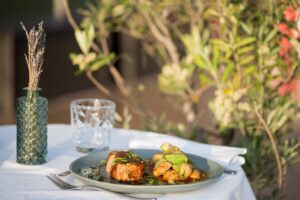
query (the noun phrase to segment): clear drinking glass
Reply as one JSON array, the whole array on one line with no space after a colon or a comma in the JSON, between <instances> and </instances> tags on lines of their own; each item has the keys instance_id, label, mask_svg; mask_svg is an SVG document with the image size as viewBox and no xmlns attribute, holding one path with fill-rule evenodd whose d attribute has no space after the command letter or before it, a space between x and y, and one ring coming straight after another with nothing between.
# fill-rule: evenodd
<instances>
[{"instance_id":1,"label":"clear drinking glass","mask_svg":"<svg viewBox=\"0 0 300 200\"><path fill-rule=\"evenodd\" d=\"M109 149L109 141L111 129L113 128L114 122L115 107L115 103L109 100L99 99L79 99L71 102L71 125L73 130L76 147L77 151L87 153L95 149L104 150Z\"/></svg>"}]
</instances>

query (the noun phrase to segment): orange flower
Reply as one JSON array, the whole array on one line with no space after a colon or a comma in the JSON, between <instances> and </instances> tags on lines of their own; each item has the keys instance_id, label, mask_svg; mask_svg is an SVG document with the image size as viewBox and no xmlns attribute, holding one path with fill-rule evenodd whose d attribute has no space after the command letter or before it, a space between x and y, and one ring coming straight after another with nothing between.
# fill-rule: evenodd
<instances>
[{"instance_id":1,"label":"orange flower","mask_svg":"<svg viewBox=\"0 0 300 200\"><path fill-rule=\"evenodd\" d=\"M289 28L287 24L283 23L279 23L277 26L278 30L282 33L295 39L298 39L299 37L299 32L295 29L292 28L292 29Z\"/></svg>"},{"instance_id":2,"label":"orange flower","mask_svg":"<svg viewBox=\"0 0 300 200\"><path fill-rule=\"evenodd\" d=\"M287 95L287 94L295 92L297 88L297 82L296 80L292 80L288 82L281 85L277 90L278 94L282 96Z\"/></svg>"},{"instance_id":3,"label":"orange flower","mask_svg":"<svg viewBox=\"0 0 300 200\"><path fill-rule=\"evenodd\" d=\"M283 37L279 43L280 47L281 47L279 53L279 54L281 57L287 54L288 52L292 47L291 43L289 41L286 37Z\"/></svg>"},{"instance_id":4,"label":"orange flower","mask_svg":"<svg viewBox=\"0 0 300 200\"><path fill-rule=\"evenodd\" d=\"M299 32L295 29L290 29L290 31L289 36L290 36L295 39L298 39L299 37Z\"/></svg>"},{"instance_id":5,"label":"orange flower","mask_svg":"<svg viewBox=\"0 0 300 200\"><path fill-rule=\"evenodd\" d=\"M284 14L284 16L287 21L296 22L299 16L299 12L296 11L295 8L291 7L293 6L289 6L285 9Z\"/></svg>"},{"instance_id":6,"label":"orange flower","mask_svg":"<svg viewBox=\"0 0 300 200\"><path fill-rule=\"evenodd\" d=\"M278 30L282 33L288 35L290 33L288 25L284 23L279 23L277 26Z\"/></svg>"}]
</instances>

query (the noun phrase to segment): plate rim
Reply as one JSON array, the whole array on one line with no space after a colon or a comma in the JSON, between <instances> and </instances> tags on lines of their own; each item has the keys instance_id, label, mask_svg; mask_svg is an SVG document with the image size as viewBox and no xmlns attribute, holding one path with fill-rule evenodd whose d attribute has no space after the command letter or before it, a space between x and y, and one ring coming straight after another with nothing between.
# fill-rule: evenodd
<instances>
[{"instance_id":1,"label":"plate rim","mask_svg":"<svg viewBox=\"0 0 300 200\"><path fill-rule=\"evenodd\" d=\"M224 167L220 164L215 161L212 160L199 155L183 152L188 156L192 155L193 156L198 157L202 159L208 160L208 161L213 163L218 166L220 170L217 175L217 176L211 178L203 181L194 182L185 184L159 185L144 185L146 184L139 185L121 184L117 183L113 183L98 181L85 177L77 173L72 170L72 167L76 161L77 162L80 158L81 159L88 157L89 157L94 154L107 152L114 151L126 151L135 150L156 151L160 151L160 149L149 149L137 148L134 148L130 149L120 149L112 150L114 149L103 151L93 151L90 153L86 155L80 157L71 162L69 166L69 171L76 177L82 180L90 182L91 181L99 184L101 185L97 186L96 187L104 188L102 187L101 187L102 183L104 185L116 187L121 187L125 189L130 189L134 188L139 189L144 189L148 188L155 189L170 189L176 187L176 188L180 187L181 188L189 188L194 186L207 184L216 182L217 181L221 178L223 173L224 173ZM115 191L117 190L113 190L111 191ZM189 191L191 190L187 190L185 191ZM196 189L191 189L194 190Z\"/></svg>"}]
</instances>

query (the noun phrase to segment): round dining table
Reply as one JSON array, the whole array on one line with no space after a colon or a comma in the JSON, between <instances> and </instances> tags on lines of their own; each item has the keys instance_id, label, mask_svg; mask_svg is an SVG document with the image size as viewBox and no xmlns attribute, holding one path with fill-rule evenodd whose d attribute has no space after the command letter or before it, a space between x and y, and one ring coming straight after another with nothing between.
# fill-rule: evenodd
<instances>
[{"instance_id":1,"label":"round dining table","mask_svg":"<svg viewBox=\"0 0 300 200\"><path fill-rule=\"evenodd\" d=\"M40 165L23 165L16 162L16 125L6 125L0 126L0 199L3 200L85 200L100 200L124 199L126 198L108 191L84 190L77 191L71 190L63 190L59 188L48 179L47 175L52 172L61 172L69 169L69 166L75 159L87 155L76 151L70 124L48 124L48 160L46 164ZM114 128L110 134L110 150L142 148L145 149L158 149L161 144L167 142L177 146L187 153L198 155L217 162L223 166L237 171L237 175L222 174L217 181L193 191L179 193L151 194L159 200L167 199L174 200L194 200L198 199L213 200L255 200L256 198L247 178L243 170L242 165L245 161L243 157L247 150L233 147L219 146L200 143L180 138L175 136L144 131L125 129L120 129ZM83 183L71 174L62 178L66 181L76 185L82 185Z\"/></svg>"}]
</instances>

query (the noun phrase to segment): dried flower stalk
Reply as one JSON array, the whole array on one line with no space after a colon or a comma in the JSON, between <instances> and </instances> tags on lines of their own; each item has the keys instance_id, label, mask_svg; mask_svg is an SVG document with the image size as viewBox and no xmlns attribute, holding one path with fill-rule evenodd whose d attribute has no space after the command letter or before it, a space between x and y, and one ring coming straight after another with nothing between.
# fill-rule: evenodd
<instances>
[{"instance_id":1,"label":"dried flower stalk","mask_svg":"<svg viewBox=\"0 0 300 200\"><path fill-rule=\"evenodd\" d=\"M42 72L43 57L45 50L45 45L46 35L43 28L43 21L38 24L38 28L34 27L28 32L26 28L22 22L21 21L21 25L26 34L27 39L28 43L27 45L28 49L27 56L25 53L25 57L29 73L29 78L28 89L31 90L35 90L38 88L38 84L40 75Z\"/></svg>"}]
</instances>

